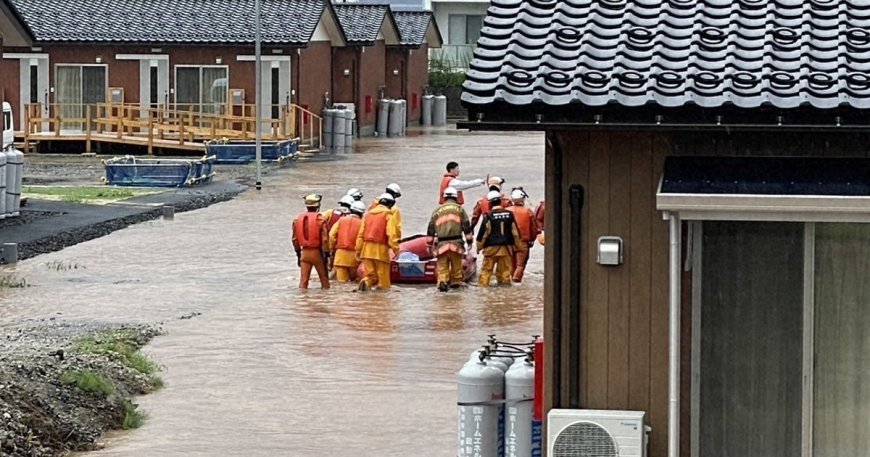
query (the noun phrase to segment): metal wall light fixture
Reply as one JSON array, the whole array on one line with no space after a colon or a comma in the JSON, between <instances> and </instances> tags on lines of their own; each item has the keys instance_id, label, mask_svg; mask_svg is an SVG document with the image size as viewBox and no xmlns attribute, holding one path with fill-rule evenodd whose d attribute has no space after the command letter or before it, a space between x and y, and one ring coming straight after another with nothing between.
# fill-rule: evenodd
<instances>
[{"instance_id":1,"label":"metal wall light fixture","mask_svg":"<svg viewBox=\"0 0 870 457\"><path fill-rule=\"evenodd\" d=\"M343 71L343 75L346 76L350 76L351 73L350 69L344 69Z\"/></svg>"},{"instance_id":2,"label":"metal wall light fixture","mask_svg":"<svg viewBox=\"0 0 870 457\"><path fill-rule=\"evenodd\" d=\"M393 71L392 69L392 73L394 76L398 76L399 75L399 71L398 69L394 69Z\"/></svg>"},{"instance_id":3,"label":"metal wall light fixture","mask_svg":"<svg viewBox=\"0 0 870 457\"><path fill-rule=\"evenodd\" d=\"M617 266L623 264L623 241L621 237L615 236L603 236L598 238L598 249L597 264L605 266Z\"/></svg>"}]
</instances>

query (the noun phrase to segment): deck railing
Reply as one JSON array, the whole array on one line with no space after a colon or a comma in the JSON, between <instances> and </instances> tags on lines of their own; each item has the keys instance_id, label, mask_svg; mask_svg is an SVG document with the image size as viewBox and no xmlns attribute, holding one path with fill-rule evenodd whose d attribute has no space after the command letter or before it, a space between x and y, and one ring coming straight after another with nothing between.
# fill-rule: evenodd
<instances>
[{"instance_id":1,"label":"deck railing","mask_svg":"<svg viewBox=\"0 0 870 457\"><path fill-rule=\"evenodd\" d=\"M55 103L46 105L38 103L25 105L25 120L23 128L24 147L27 151L32 141L59 139L83 140L86 144L86 151L91 151L91 142L97 141L143 145L147 145L148 153L153 154L154 147L194 150L204 149L205 141L224 139L238 139L247 140L255 138L257 125L254 105L235 105L228 108L223 106L180 104L146 107L136 104L71 104ZM265 140L282 140L299 138L301 146L311 149L320 149L322 132L322 121L321 117L299 106L292 104L265 107L270 116L262 116L259 123L261 137Z\"/></svg>"}]
</instances>

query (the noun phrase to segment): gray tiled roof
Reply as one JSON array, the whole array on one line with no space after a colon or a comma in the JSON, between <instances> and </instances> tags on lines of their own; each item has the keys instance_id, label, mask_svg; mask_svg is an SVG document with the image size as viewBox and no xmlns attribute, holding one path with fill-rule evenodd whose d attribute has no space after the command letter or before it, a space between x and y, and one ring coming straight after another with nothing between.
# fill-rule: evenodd
<instances>
[{"instance_id":1,"label":"gray tiled roof","mask_svg":"<svg viewBox=\"0 0 870 457\"><path fill-rule=\"evenodd\" d=\"M378 34L384 21L385 17L390 17L390 5L341 4L335 4L334 7L340 25L346 37L348 43L374 43L377 39Z\"/></svg>"},{"instance_id":2,"label":"gray tiled roof","mask_svg":"<svg viewBox=\"0 0 870 457\"><path fill-rule=\"evenodd\" d=\"M253 43L255 39L254 0L8 0L19 13L38 41L43 42L138 42L161 43ZM261 0L262 20L262 42L301 45L307 44L326 6L324 0Z\"/></svg>"},{"instance_id":3,"label":"gray tiled roof","mask_svg":"<svg viewBox=\"0 0 870 457\"><path fill-rule=\"evenodd\" d=\"M399 32L402 45L411 46L418 46L422 44L426 36L432 17L432 13L428 11L404 11L393 13Z\"/></svg>"},{"instance_id":4,"label":"gray tiled roof","mask_svg":"<svg viewBox=\"0 0 870 457\"><path fill-rule=\"evenodd\" d=\"M781 108L809 107L826 109L842 106L863 109L870 108L870 0L492 0L461 98L468 105L505 104L519 106L535 104L600 106L607 105L680 107L684 106L756 108L762 106Z\"/></svg>"}]
</instances>

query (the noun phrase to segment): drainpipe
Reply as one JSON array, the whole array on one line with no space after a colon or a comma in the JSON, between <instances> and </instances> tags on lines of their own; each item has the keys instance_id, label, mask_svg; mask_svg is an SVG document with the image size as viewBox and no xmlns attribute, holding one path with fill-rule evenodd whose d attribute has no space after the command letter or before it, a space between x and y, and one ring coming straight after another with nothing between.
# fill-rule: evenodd
<instances>
[{"instance_id":1,"label":"drainpipe","mask_svg":"<svg viewBox=\"0 0 870 457\"><path fill-rule=\"evenodd\" d=\"M548 362L552 368L551 382L552 408L565 408L562 399L562 353L561 349L562 333L562 304L563 300L562 291L563 280L562 263L562 233L563 195L561 191L563 184L563 155L560 143L556 133L549 131L546 140L552 152L552 160L554 164L554 171L552 188L557 189L546 200L549 211L547 227L547 235L552 241L547 243L546 251L552 256L556 274L552 275L553 292L552 299L552 341L545 342L545 351L551 354Z\"/></svg>"},{"instance_id":2,"label":"drainpipe","mask_svg":"<svg viewBox=\"0 0 870 457\"><path fill-rule=\"evenodd\" d=\"M570 185L569 190L570 217L569 266L569 292L568 311L566 315L568 339L571 349L568 353L569 387L568 408L581 409L581 378L584 374L580 369L582 343L581 324L581 292L580 285L582 242L581 222L584 199L584 188L580 185Z\"/></svg>"},{"instance_id":3,"label":"drainpipe","mask_svg":"<svg viewBox=\"0 0 870 457\"><path fill-rule=\"evenodd\" d=\"M679 457L680 419L680 399L679 395L680 367L680 303L681 287L680 280L681 268L681 221L678 213L666 213L670 225L669 244L670 249L669 262L670 277L669 290L669 398L668 421L668 457Z\"/></svg>"}]
</instances>

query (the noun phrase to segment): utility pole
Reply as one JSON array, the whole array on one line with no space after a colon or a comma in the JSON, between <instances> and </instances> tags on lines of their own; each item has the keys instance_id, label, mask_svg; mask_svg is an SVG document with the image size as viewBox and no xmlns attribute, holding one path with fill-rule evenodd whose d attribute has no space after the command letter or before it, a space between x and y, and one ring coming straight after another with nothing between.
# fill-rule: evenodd
<instances>
[{"instance_id":1,"label":"utility pole","mask_svg":"<svg viewBox=\"0 0 870 457\"><path fill-rule=\"evenodd\" d=\"M256 189L261 191L261 158L262 152L260 119L261 121L261 88L262 84L261 53L261 0L255 0L255 83L255 151L257 175L256 178Z\"/></svg>"}]
</instances>

